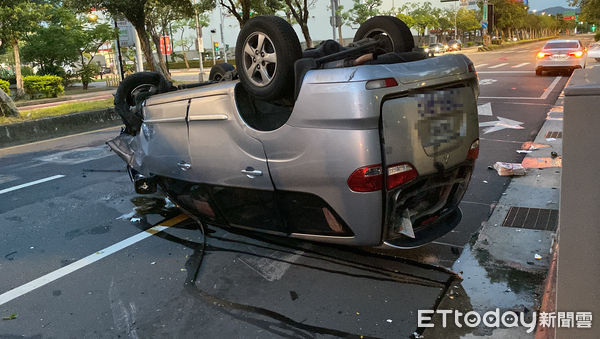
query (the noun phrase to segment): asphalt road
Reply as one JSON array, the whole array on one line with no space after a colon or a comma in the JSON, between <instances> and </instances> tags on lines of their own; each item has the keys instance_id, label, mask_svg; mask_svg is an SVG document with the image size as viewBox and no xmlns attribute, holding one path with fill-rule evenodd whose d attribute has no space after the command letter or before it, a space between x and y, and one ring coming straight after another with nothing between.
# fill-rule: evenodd
<instances>
[{"instance_id":1,"label":"asphalt road","mask_svg":"<svg viewBox=\"0 0 600 339\"><path fill-rule=\"evenodd\" d=\"M433 243L414 250L384 251L338 247L209 227L206 238L192 222L185 220L162 196L148 197L135 195L121 160L107 149L104 142L119 132L117 128L0 150L0 317L15 318L0 321L0 338L84 337L291 337L338 336L407 337L416 330L417 309L432 309L438 304L456 278L450 271L463 248L486 219L509 181L486 168L496 161L519 162L523 156L515 152L523 142L532 140L569 77L556 74L537 78L532 69L539 43L509 50L469 54L479 74L481 85L480 105L491 104L481 108L480 123L489 122L482 127L480 156L468 191L461 205L464 216L456 230ZM502 119L503 125L491 123Z\"/></svg>"}]
</instances>

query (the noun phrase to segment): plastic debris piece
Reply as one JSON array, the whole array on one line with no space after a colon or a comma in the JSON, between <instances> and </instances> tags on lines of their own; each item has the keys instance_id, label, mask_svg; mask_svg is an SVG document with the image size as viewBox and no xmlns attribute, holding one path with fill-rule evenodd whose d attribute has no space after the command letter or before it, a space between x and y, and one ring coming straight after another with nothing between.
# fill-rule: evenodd
<instances>
[{"instance_id":1,"label":"plastic debris piece","mask_svg":"<svg viewBox=\"0 0 600 339\"><path fill-rule=\"evenodd\" d=\"M393 322L392 319L388 319L386 320L388 323L392 323Z\"/></svg>"},{"instance_id":2,"label":"plastic debris piece","mask_svg":"<svg viewBox=\"0 0 600 339\"><path fill-rule=\"evenodd\" d=\"M551 153L551 157L554 158L558 157L558 156L557 152L553 151Z\"/></svg>"},{"instance_id":3,"label":"plastic debris piece","mask_svg":"<svg viewBox=\"0 0 600 339\"><path fill-rule=\"evenodd\" d=\"M526 171L524 167L520 164L516 163L496 162L494 165L494 167L500 176L518 176L525 175Z\"/></svg>"},{"instance_id":4,"label":"plastic debris piece","mask_svg":"<svg viewBox=\"0 0 600 339\"><path fill-rule=\"evenodd\" d=\"M130 222L140 222L141 220L141 218L135 217L133 218L132 219L131 217Z\"/></svg>"},{"instance_id":5,"label":"plastic debris piece","mask_svg":"<svg viewBox=\"0 0 600 339\"><path fill-rule=\"evenodd\" d=\"M18 315L19 314L14 313L6 317L3 317L2 320L12 320L17 319Z\"/></svg>"},{"instance_id":6,"label":"plastic debris piece","mask_svg":"<svg viewBox=\"0 0 600 339\"><path fill-rule=\"evenodd\" d=\"M536 253L534 256L535 259L538 260L542 259L542 256Z\"/></svg>"},{"instance_id":7,"label":"plastic debris piece","mask_svg":"<svg viewBox=\"0 0 600 339\"><path fill-rule=\"evenodd\" d=\"M489 181L483 180L483 183L487 184L488 182Z\"/></svg>"},{"instance_id":8,"label":"plastic debris piece","mask_svg":"<svg viewBox=\"0 0 600 339\"><path fill-rule=\"evenodd\" d=\"M157 263L154 261L149 264L154 265Z\"/></svg>"},{"instance_id":9,"label":"plastic debris piece","mask_svg":"<svg viewBox=\"0 0 600 339\"><path fill-rule=\"evenodd\" d=\"M533 152L530 150L516 150L517 153L522 154L527 154Z\"/></svg>"},{"instance_id":10,"label":"plastic debris piece","mask_svg":"<svg viewBox=\"0 0 600 339\"><path fill-rule=\"evenodd\" d=\"M551 142L552 141L556 141L556 138L546 138L546 141Z\"/></svg>"}]
</instances>

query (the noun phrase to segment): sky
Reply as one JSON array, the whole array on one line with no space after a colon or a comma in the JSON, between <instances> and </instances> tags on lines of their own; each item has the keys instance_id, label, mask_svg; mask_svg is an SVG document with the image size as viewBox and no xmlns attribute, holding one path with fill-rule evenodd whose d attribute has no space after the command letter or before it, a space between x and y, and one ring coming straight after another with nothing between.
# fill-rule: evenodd
<instances>
[{"instance_id":1,"label":"sky","mask_svg":"<svg viewBox=\"0 0 600 339\"><path fill-rule=\"evenodd\" d=\"M309 21L309 29L313 40L332 39L332 28L329 23L330 11L328 7L330 0L316 0L315 7L309 11L312 17ZM211 26L203 29L203 44L206 49L210 49L210 29L214 28L218 31L214 36L214 41L218 41L223 45L221 41L219 25L220 21L219 10L215 9L210 16ZM232 17L226 17L224 20L223 30L225 43L233 47L239 31L239 26L237 20ZM529 0L530 9L541 10L550 7L559 6L568 7L568 0ZM384 0L381 9L384 11L391 9L393 4L397 7L408 2L424 2L425 0ZM438 0L427 0L437 7L453 7L458 5L458 2L448 2L442 3ZM352 38L357 30L344 26L342 32L343 38ZM339 0L340 4L346 9L352 8L353 0ZM300 41L305 41L298 25L293 25ZM192 29L185 34L194 37L195 33ZM222 13L227 13L224 9Z\"/></svg>"}]
</instances>

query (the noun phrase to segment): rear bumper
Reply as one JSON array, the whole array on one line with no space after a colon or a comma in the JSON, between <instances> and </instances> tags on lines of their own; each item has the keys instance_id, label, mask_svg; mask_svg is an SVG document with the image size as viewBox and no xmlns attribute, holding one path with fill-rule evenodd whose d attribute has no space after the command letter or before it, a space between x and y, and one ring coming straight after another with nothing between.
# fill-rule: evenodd
<instances>
[{"instance_id":1,"label":"rear bumper","mask_svg":"<svg viewBox=\"0 0 600 339\"><path fill-rule=\"evenodd\" d=\"M579 68L583 68L585 64L585 58L570 58L572 59L558 61L546 60L538 60L536 64L536 70L563 70Z\"/></svg>"},{"instance_id":2,"label":"rear bumper","mask_svg":"<svg viewBox=\"0 0 600 339\"><path fill-rule=\"evenodd\" d=\"M387 206L386 212L383 243L398 248L411 248L421 246L442 236L452 230L459 224L462 215L458 206L468 186L474 166L474 161L465 161L464 163L446 170L442 173L438 173L421 178L397 190L388 193ZM415 237L408 236L403 231L408 220L409 218Z\"/></svg>"}]
</instances>

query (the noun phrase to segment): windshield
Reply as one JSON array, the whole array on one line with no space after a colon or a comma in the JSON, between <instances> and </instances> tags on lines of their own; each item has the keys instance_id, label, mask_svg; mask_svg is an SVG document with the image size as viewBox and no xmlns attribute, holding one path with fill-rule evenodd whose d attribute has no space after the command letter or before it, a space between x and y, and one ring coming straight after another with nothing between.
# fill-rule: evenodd
<instances>
[{"instance_id":1,"label":"windshield","mask_svg":"<svg viewBox=\"0 0 600 339\"><path fill-rule=\"evenodd\" d=\"M576 42L550 42L545 45L544 49L575 49L579 47L579 44Z\"/></svg>"}]
</instances>

